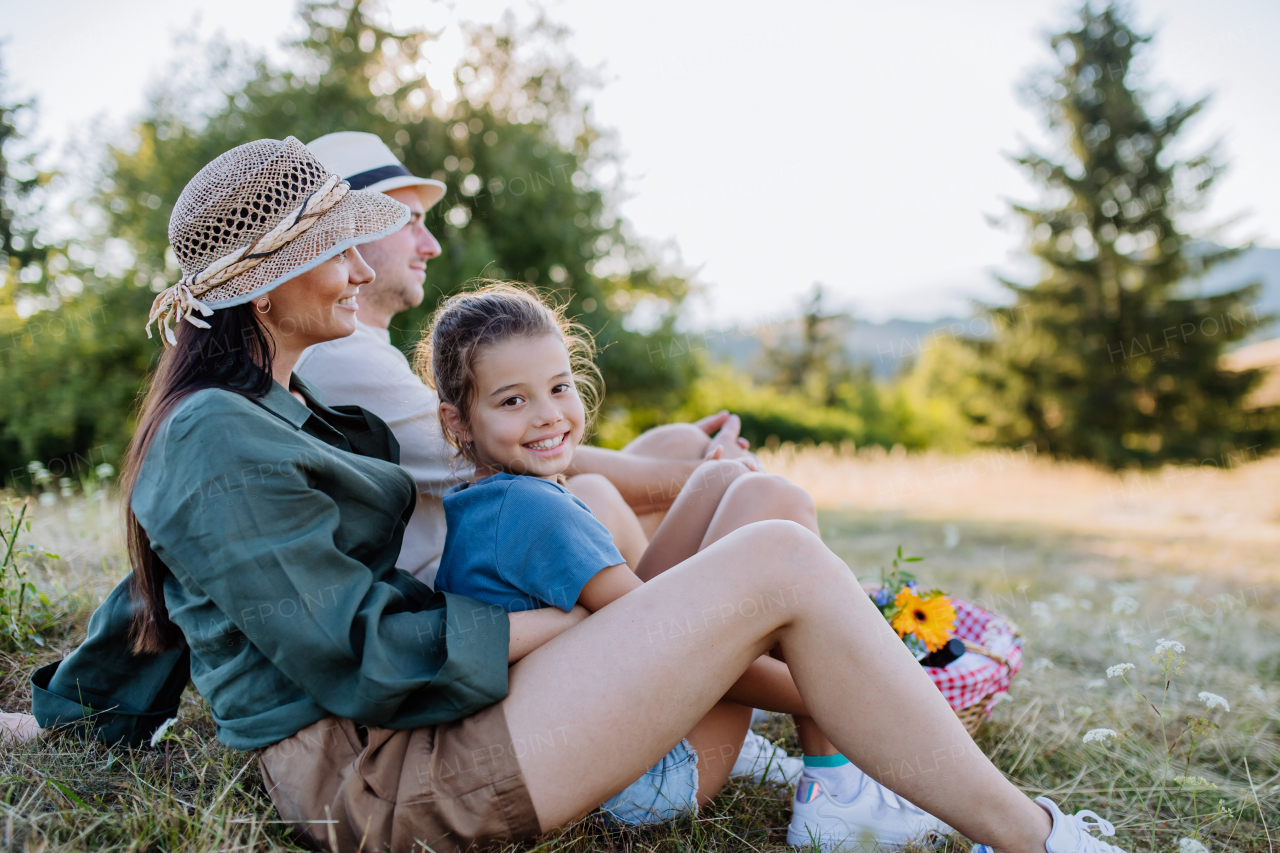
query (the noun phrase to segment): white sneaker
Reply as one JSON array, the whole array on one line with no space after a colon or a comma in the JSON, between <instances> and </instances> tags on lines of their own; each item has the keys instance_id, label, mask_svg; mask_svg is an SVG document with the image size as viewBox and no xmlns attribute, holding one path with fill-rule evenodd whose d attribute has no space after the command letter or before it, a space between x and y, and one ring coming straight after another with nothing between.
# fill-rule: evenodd
<instances>
[{"instance_id":1,"label":"white sneaker","mask_svg":"<svg viewBox=\"0 0 1280 853\"><path fill-rule=\"evenodd\" d=\"M863 773L862 783L855 797L848 803L838 802L823 790L819 782L806 775L801 778L793 804L793 813L787 836L787 843L792 846L820 850L824 853L837 850L849 853L874 853L912 841L940 841L952 829L940 820L898 796Z\"/></svg>"},{"instance_id":2,"label":"white sneaker","mask_svg":"<svg viewBox=\"0 0 1280 853\"><path fill-rule=\"evenodd\" d=\"M771 743L763 737L752 732L748 731L738 756L730 773L730 778L750 778L756 783L767 781L785 785L794 785L801 776L804 767L802 759L790 757L779 747Z\"/></svg>"},{"instance_id":3,"label":"white sneaker","mask_svg":"<svg viewBox=\"0 0 1280 853\"><path fill-rule=\"evenodd\" d=\"M1115 836L1114 825L1090 810L1082 810L1071 816L1061 812L1055 803L1042 796L1034 801L1049 813L1053 822L1051 833L1044 845L1048 853L1127 853L1121 848L1107 843L1096 838L1089 833L1090 828L1095 827L1099 830L1099 834L1105 837Z\"/></svg>"}]
</instances>

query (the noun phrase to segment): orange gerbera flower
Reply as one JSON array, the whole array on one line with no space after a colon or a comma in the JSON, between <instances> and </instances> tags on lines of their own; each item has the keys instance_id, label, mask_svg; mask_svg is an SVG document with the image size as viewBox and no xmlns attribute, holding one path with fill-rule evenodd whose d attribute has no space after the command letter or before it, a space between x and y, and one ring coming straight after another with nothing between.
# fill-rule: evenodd
<instances>
[{"instance_id":1,"label":"orange gerbera flower","mask_svg":"<svg viewBox=\"0 0 1280 853\"><path fill-rule=\"evenodd\" d=\"M920 639L931 653L947 643L956 619L956 612L949 599L941 595L921 597L908 587L903 587L898 593L894 602L898 612L892 619L891 625L902 638L909 633Z\"/></svg>"}]
</instances>

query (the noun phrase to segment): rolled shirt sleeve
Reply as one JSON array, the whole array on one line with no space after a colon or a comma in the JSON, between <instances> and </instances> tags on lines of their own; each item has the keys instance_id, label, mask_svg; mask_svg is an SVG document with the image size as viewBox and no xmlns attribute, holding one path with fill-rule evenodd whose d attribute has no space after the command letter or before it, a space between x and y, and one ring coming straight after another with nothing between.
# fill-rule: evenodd
<instances>
[{"instance_id":1,"label":"rolled shirt sleeve","mask_svg":"<svg viewBox=\"0 0 1280 853\"><path fill-rule=\"evenodd\" d=\"M122 743L132 746L144 744L163 721L177 715L180 698L189 680L189 648L181 639L173 649L157 654L133 655L128 635L133 612L131 597L132 573L111 591L90 619L86 641L66 658L38 669L31 678L32 712L41 727L82 726L91 729L99 739L109 744Z\"/></svg>"}]
</instances>

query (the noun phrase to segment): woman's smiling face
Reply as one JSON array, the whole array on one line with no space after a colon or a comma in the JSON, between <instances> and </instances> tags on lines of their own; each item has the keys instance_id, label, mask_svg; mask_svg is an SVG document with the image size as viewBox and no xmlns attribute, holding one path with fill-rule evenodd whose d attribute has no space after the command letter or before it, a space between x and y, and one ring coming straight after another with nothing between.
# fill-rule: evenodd
<instances>
[{"instance_id":1,"label":"woman's smiling face","mask_svg":"<svg viewBox=\"0 0 1280 853\"><path fill-rule=\"evenodd\" d=\"M454 407L442 403L441 415L454 433L471 442L478 461L476 479L502 471L551 479L567 469L585 430L585 411L574 382L569 355L559 334L548 334L531 337L515 337L480 349L474 360L475 396L468 424L462 425Z\"/></svg>"}]
</instances>

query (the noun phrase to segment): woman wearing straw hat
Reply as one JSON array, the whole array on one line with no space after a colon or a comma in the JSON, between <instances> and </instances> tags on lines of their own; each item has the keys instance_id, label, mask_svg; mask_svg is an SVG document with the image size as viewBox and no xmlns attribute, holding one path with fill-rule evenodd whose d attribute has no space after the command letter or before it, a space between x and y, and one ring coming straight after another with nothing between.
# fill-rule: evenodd
<instances>
[{"instance_id":1,"label":"woman wearing straw hat","mask_svg":"<svg viewBox=\"0 0 1280 853\"><path fill-rule=\"evenodd\" d=\"M751 661L780 645L807 705L843 753L970 837L1007 851L1107 851L1078 818L1020 794L974 745L949 707L868 600L845 565L800 525L778 521L747 526L594 615L549 609L510 614L463 597L433 592L393 566L416 490L385 424L357 407L325 408L290 372L304 347L351 333L358 289L373 276L354 247L403 226L408 209L383 195L350 190L293 138L247 143L217 158L192 179L175 206L169 235L185 276L157 299L151 314L167 343L142 411L126 470L131 574L94 613L84 645L32 676L33 710L41 726L87 725L107 742L141 743L175 712L189 676L209 704L224 744L258 750L268 791L281 813L313 842L336 850L409 850L421 842L438 851L539 833L570 822L629 785L697 725L705 727L704 760L714 761L716 743L740 744L743 708L719 701ZM887 795L872 823L847 822L844 836L867 829L887 840L912 807ZM820 838L824 850L847 839Z\"/></svg>"}]
</instances>

